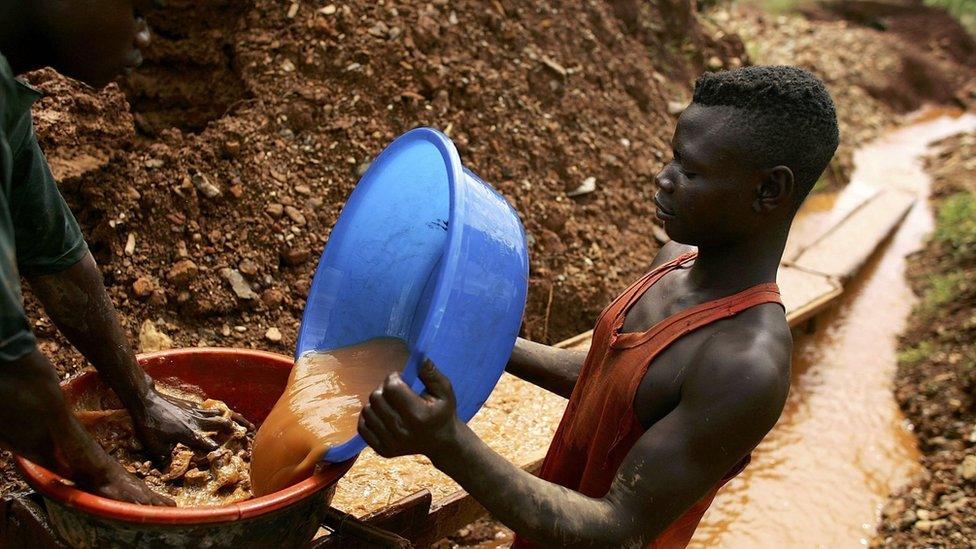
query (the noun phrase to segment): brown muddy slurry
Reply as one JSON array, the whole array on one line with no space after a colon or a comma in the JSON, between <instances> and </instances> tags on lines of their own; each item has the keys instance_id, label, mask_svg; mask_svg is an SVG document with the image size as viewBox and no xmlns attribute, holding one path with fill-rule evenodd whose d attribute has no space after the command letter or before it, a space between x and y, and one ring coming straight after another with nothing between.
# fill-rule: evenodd
<instances>
[{"instance_id":1,"label":"brown muddy slurry","mask_svg":"<svg viewBox=\"0 0 976 549\"><path fill-rule=\"evenodd\" d=\"M280 490L309 476L329 448L345 441L356 434L360 411L370 395L391 372L401 371L409 356L409 349L403 340L391 338L376 338L359 344L323 352L306 354L296 362L284 393L259 429L254 441L251 464L251 478L253 493L258 496Z\"/></svg>"},{"instance_id":2,"label":"brown muddy slurry","mask_svg":"<svg viewBox=\"0 0 976 549\"><path fill-rule=\"evenodd\" d=\"M905 256L920 247L933 222L925 201L930 183L919 158L933 141L976 126L976 116L927 110L906 127L891 133L857 151L852 181L841 193L811 198L795 223L796 243L810 242L848 212L875 186L898 187L918 192L920 198L900 228L848 286L839 306L819 317L815 334L795 334L794 368L791 394L779 423L754 453L752 464L719 494L692 541L692 547L852 547L869 543L886 496L920 470L914 438L892 395L892 377L896 367L896 340L916 299L904 278Z\"/></svg>"}]
</instances>

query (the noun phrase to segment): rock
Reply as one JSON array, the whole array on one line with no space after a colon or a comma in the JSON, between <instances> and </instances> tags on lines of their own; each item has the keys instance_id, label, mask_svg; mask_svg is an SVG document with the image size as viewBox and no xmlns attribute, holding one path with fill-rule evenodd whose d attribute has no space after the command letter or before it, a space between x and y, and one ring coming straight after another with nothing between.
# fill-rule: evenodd
<instances>
[{"instance_id":1,"label":"rock","mask_svg":"<svg viewBox=\"0 0 976 549\"><path fill-rule=\"evenodd\" d=\"M239 185L234 185L229 188L231 195L235 198L240 198L244 195L244 190L243 186Z\"/></svg>"},{"instance_id":2,"label":"rock","mask_svg":"<svg viewBox=\"0 0 976 549\"><path fill-rule=\"evenodd\" d=\"M284 209L285 214L295 223L300 226L306 224L306 220L304 215L296 208L292 206L285 206Z\"/></svg>"},{"instance_id":3,"label":"rock","mask_svg":"<svg viewBox=\"0 0 976 549\"><path fill-rule=\"evenodd\" d=\"M596 190L596 178L591 176L586 178L580 185L580 186L573 190L566 193L568 197L574 197L583 195L591 193Z\"/></svg>"},{"instance_id":4,"label":"rock","mask_svg":"<svg viewBox=\"0 0 976 549\"><path fill-rule=\"evenodd\" d=\"M940 519L936 520L919 520L914 524L914 528L922 532L928 532L941 527L948 524L948 521L944 519Z\"/></svg>"},{"instance_id":5,"label":"rock","mask_svg":"<svg viewBox=\"0 0 976 549\"><path fill-rule=\"evenodd\" d=\"M318 10L318 13L328 16L336 14L337 8L334 4L330 4Z\"/></svg>"},{"instance_id":6,"label":"rock","mask_svg":"<svg viewBox=\"0 0 976 549\"><path fill-rule=\"evenodd\" d=\"M266 207L266 212L270 216L275 219L279 218L283 215L284 211L284 205L277 203L271 203Z\"/></svg>"},{"instance_id":7,"label":"rock","mask_svg":"<svg viewBox=\"0 0 976 549\"><path fill-rule=\"evenodd\" d=\"M174 264L167 274L166 279L177 286L183 287L189 284L197 275L199 270L197 266L192 260L185 259Z\"/></svg>"},{"instance_id":8,"label":"rock","mask_svg":"<svg viewBox=\"0 0 976 549\"><path fill-rule=\"evenodd\" d=\"M140 327L139 338L139 351L143 353L167 350L173 348L173 341L167 334L157 329L155 323L150 320L145 320Z\"/></svg>"},{"instance_id":9,"label":"rock","mask_svg":"<svg viewBox=\"0 0 976 549\"><path fill-rule=\"evenodd\" d=\"M277 327L270 327L265 334L265 338L272 342L276 343L282 341L282 335L280 331Z\"/></svg>"},{"instance_id":10,"label":"rock","mask_svg":"<svg viewBox=\"0 0 976 549\"><path fill-rule=\"evenodd\" d=\"M147 277L139 277L133 282L132 287L133 293L138 297L145 298L151 295L155 288L155 284L153 284L152 280Z\"/></svg>"},{"instance_id":11,"label":"rock","mask_svg":"<svg viewBox=\"0 0 976 549\"><path fill-rule=\"evenodd\" d=\"M297 266L303 264L308 260L310 253L307 249L300 247L287 247L280 250L280 255L282 262L289 266Z\"/></svg>"},{"instance_id":12,"label":"rock","mask_svg":"<svg viewBox=\"0 0 976 549\"><path fill-rule=\"evenodd\" d=\"M963 460L958 469L959 474L966 480L973 480L976 476L976 455L967 455Z\"/></svg>"},{"instance_id":13,"label":"rock","mask_svg":"<svg viewBox=\"0 0 976 549\"><path fill-rule=\"evenodd\" d=\"M387 36L389 30L386 24L382 21L378 21L375 25L368 29L368 33L374 37L383 38Z\"/></svg>"},{"instance_id":14,"label":"rock","mask_svg":"<svg viewBox=\"0 0 976 549\"><path fill-rule=\"evenodd\" d=\"M127 240L125 245L124 250L125 255L130 256L134 254L136 243L136 241L134 233L128 233Z\"/></svg>"},{"instance_id":15,"label":"rock","mask_svg":"<svg viewBox=\"0 0 976 549\"><path fill-rule=\"evenodd\" d=\"M244 300L252 300L257 298L258 296L251 288L239 271L235 269L223 268L220 272L221 276L230 284L231 288L237 297Z\"/></svg>"},{"instance_id":16,"label":"rock","mask_svg":"<svg viewBox=\"0 0 976 549\"><path fill-rule=\"evenodd\" d=\"M281 291L275 288L269 288L262 293L261 300L267 308L276 308L282 304L285 296Z\"/></svg>"},{"instance_id":17,"label":"rock","mask_svg":"<svg viewBox=\"0 0 976 549\"><path fill-rule=\"evenodd\" d=\"M722 60L717 56L712 56L708 59L707 64L708 68L712 70L718 70L723 68L724 64Z\"/></svg>"},{"instance_id":18,"label":"rock","mask_svg":"<svg viewBox=\"0 0 976 549\"><path fill-rule=\"evenodd\" d=\"M199 192L208 198L215 198L221 195L222 193L221 189L215 184L210 181L204 174L198 172L192 176L191 180Z\"/></svg>"},{"instance_id":19,"label":"rock","mask_svg":"<svg viewBox=\"0 0 976 549\"><path fill-rule=\"evenodd\" d=\"M245 259L239 263L239 269L243 274L248 275L255 275L258 271L258 265L250 259Z\"/></svg>"},{"instance_id":20,"label":"rock","mask_svg":"<svg viewBox=\"0 0 976 549\"><path fill-rule=\"evenodd\" d=\"M302 195L306 195L306 196L311 194L311 188L305 185L296 185L295 187L295 191L300 194Z\"/></svg>"},{"instance_id":21,"label":"rock","mask_svg":"<svg viewBox=\"0 0 976 549\"><path fill-rule=\"evenodd\" d=\"M161 289L156 289L154 290L149 298L148 303L153 306L158 307L165 305L167 302L167 298L165 292Z\"/></svg>"}]
</instances>

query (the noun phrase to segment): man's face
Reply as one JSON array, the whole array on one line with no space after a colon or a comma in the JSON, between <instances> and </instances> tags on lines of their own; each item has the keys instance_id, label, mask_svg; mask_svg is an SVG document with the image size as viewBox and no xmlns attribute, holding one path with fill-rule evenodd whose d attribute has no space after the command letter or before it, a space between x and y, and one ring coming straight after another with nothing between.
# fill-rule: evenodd
<instances>
[{"instance_id":1,"label":"man's face","mask_svg":"<svg viewBox=\"0 0 976 549\"><path fill-rule=\"evenodd\" d=\"M656 177L658 191L654 197L658 218L663 221L667 234L677 242L699 246L713 246L740 240L754 234L762 220L754 205L763 175L753 164L741 138L729 122L736 112L732 107L704 107L693 103L680 116L672 141L673 158Z\"/></svg>"},{"instance_id":2,"label":"man's face","mask_svg":"<svg viewBox=\"0 0 976 549\"><path fill-rule=\"evenodd\" d=\"M57 71L97 87L104 86L121 74L129 72L142 62L142 49L149 45L149 31L144 21L138 15L149 7L150 0L52 0L43 4L47 7L38 15L44 20L47 38L51 48L52 64Z\"/></svg>"}]
</instances>

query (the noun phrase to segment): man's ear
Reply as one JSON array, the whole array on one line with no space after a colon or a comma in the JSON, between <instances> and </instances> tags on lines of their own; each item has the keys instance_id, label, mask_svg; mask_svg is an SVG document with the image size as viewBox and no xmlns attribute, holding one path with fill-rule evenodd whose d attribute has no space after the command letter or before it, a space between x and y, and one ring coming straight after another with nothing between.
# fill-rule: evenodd
<instances>
[{"instance_id":1,"label":"man's ear","mask_svg":"<svg viewBox=\"0 0 976 549\"><path fill-rule=\"evenodd\" d=\"M758 213L771 211L786 204L791 203L794 195L795 182L793 172L788 166L779 165L765 172L757 188L756 198L753 204L753 209Z\"/></svg>"}]
</instances>

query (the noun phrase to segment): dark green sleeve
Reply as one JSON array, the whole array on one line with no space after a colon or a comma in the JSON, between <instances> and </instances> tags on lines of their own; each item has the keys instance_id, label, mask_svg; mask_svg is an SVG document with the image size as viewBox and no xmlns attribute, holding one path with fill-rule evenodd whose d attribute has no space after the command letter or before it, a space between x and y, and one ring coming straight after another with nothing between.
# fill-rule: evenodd
<instances>
[{"instance_id":1,"label":"dark green sleeve","mask_svg":"<svg viewBox=\"0 0 976 549\"><path fill-rule=\"evenodd\" d=\"M18 267L21 274L28 277L40 276L59 272L75 264L84 257L88 249L77 222L60 194L47 162L38 144L33 130L31 118L28 112L12 133L11 145L13 157L13 164L9 205L14 234Z\"/></svg>"},{"instance_id":2,"label":"dark green sleeve","mask_svg":"<svg viewBox=\"0 0 976 549\"><path fill-rule=\"evenodd\" d=\"M16 262L16 254L11 219L6 197L0 191L0 362L8 362L18 359L35 349L35 341L23 308ZM0 172L3 168L2 164L6 156L0 150ZM0 141L0 148L5 145Z\"/></svg>"}]
</instances>

